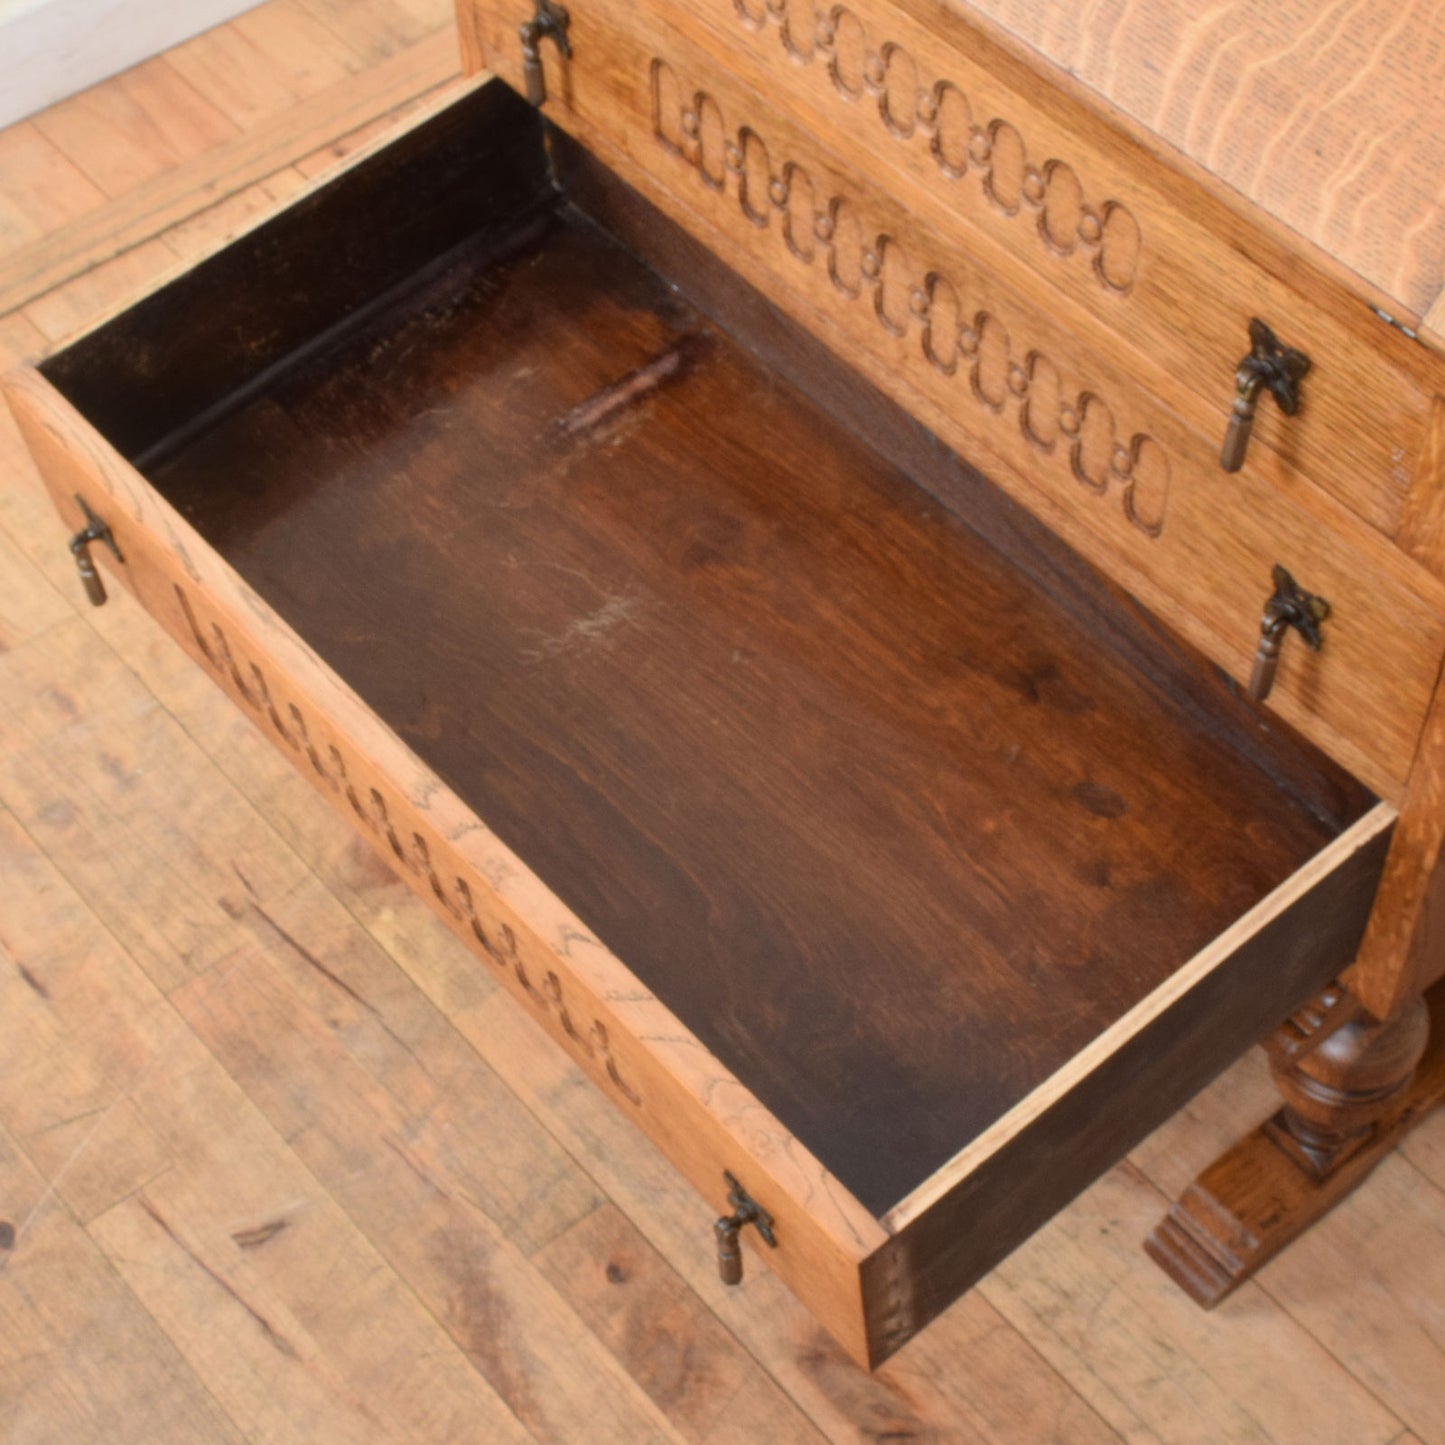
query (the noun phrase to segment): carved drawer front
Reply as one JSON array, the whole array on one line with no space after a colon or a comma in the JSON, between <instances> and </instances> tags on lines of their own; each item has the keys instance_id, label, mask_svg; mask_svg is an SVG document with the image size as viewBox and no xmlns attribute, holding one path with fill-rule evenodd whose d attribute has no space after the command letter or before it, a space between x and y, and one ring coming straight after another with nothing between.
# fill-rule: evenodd
<instances>
[{"instance_id":1,"label":"carved drawer front","mask_svg":"<svg viewBox=\"0 0 1445 1445\"><path fill-rule=\"evenodd\" d=\"M1318 651L1284 642L1270 704L1385 796L1396 797L1407 772L1445 647L1445 587L1399 554L1376 530L1289 468L1222 471L1218 453L1235 364L1229 363L1219 426L1205 436L1151 372L1148 384L1072 305L1019 276L911 184L890 173L888 190L874 183L877 159L858 152L843 160L795 117L799 103L779 81L766 101L737 77L747 71L751 45L729 42L734 74L725 69L710 30L659 10L655 0L623 8L579 0L569 11L570 62L543 44L547 115L599 152L642 192L1020 500L1241 681L1249 682L1277 566L1331 606ZM516 29L524 0L476 9L472 39L485 63L516 85L525 84ZM1101 234L1099 245L1073 260L1088 286L1127 302L1133 288L1105 286L1100 271L1121 281L1125 270ZM1035 273L1058 259L1045 253L1029 263ZM849 132L836 132L834 142L860 144Z\"/></svg>"},{"instance_id":2,"label":"carved drawer front","mask_svg":"<svg viewBox=\"0 0 1445 1445\"><path fill-rule=\"evenodd\" d=\"M681 228L559 137L549 153L536 112L498 81L474 89L53 357L8 379L6 394L51 491L92 601L122 583L597 1086L697 1187L697 1252L716 1255L722 1288L765 1261L860 1363L881 1362L1218 1071L1347 967L1364 929L1396 815L1357 778L1283 725L1264 728L1200 665L975 475L974 506L1007 519L1008 546L961 521L771 362L755 328L784 324L714 258L664 278L624 246L630 235L697 256ZM634 150L697 202L660 201L776 296L867 373L904 375L919 414L970 417L965 435L1062 530L1139 575L1176 617L1215 580L1192 631L1245 667L1276 553L1337 606L1315 672L1288 638L1277 695L1365 774L1390 781L1410 726L1341 691L1334 668L1397 669L1402 712L1438 625L1298 502L1259 485L1236 535L1215 528L1179 455L1185 429L1032 309L732 88L696 89L682 44L664 56L619 51L616 158L645 180ZM864 392L793 325L781 350ZM693 282L726 305L727 326L691 301ZM595 103L578 67L575 117ZM1370 653L1355 608L1380 629Z\"/></svg>"},{"instance_id":3,"label":"carved drawer front","mask_svg":"<svg viewBox=\"0 0 1445 1445\"><path fill-rule=\"evenodd\" d=\"M766 113L737 116L773 154L784 118L803 142L823 144L846 160L842 170L895 199L981 269L1031 296L1065 329L1083 336L1122 373L1139 378L1198 435L1191 447L1202 469L1217 470L1239 363L1250 351L1249 323L1256 317L1313 360L1299 413L1288 418L1268 399L1259 409L1246 465L1258 480L1289 488L1306 476L1385 535L1412 546L1410 512L1439 483L1440 443L1431 441L1431 397L1445 392L1445 363L1381 320L1325 268L1300 257L1300 242L1226 204L1205 180L1176 169L1075 98L1065 76L1045 83L987 23L922 0L699 0L641 0L625 5L576 0L569 9L576 54L565 79L560 65L546 105L552 118L567 125L570 84L577 115L600 100L597 84L618 59L602 26L627 27L638 47L660 46L674 35L692 47L680 84L712 93L717 74L732 74L767 99ZM532 0L463 0L472 13L474 50L484 65L510 78L518 77L516 27Z\"/></svg>"}]
</instances>

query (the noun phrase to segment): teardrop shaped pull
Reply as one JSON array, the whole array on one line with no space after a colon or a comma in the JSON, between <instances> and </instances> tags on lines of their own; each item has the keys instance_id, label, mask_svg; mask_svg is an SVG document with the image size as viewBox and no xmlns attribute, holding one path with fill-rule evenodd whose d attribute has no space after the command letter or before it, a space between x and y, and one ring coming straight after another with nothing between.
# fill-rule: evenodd
<instances>
[{"instance_id":1,"label":"teardrop shaped pull","mask_svg":"<svg viewBox=\"0 0 1445 1445\"><path fill-rule=\"evenodd\" d=\"M1286 416L1295 416L1301 404L1300 382L1311 366L1310 358L1301 351L1282 345L1269 326L1257 317L1248 323L1252 350L1240 362L1236 371L1236 395L1231 411L1220 456L1221 467L1227 472L1237 472L1244 464L1261 391L1269 391Z\"/></svg>"},{"instance_id":2,"label":"teardrop shaped pull","mask_svg":"<svg viewBox=\"0 0 1445 1445\"><path fill-rule=\"evenodd\" d=\"M92 511L85 499L76 494L75 499L85 517L86 526L71 537L69 546L88 599L93 606L102 606L107 600L107 592L90 551L92 545L98 543L108 546L118 562L124 560L109 526Z\"/></svg>"},{"instance_id":3,"label":"teardrop shaped pull","mask_svg":"<svg viewBox=\"0 0 1445 1445\"><path fill-rule=\"evenodd\" d=\"M724 1177L729 1189L728 1202L733 1208L732 1214L720 1218L713 1224L720 1278L725 1285L734 1286L742 1282L743 1270L739 1233L744 1225L752 1224L771 1248L777 1247L772 1218L748 1193L730 1172L725 1171Z\"/></svg>"},{"instance_id":4,"label":"teardrop shaped pull","mask_svg":"<svg viewBox=\"0 0 1445 1445\"><path fill-rule=\"evenodd\" d=\"M565 7L553 0L536 0L534 16L519 27L522 52L524 82L528 101L538 108L546 102L546 85L540 47L542 40L551 39L564 60L571 59L572 51L569 36L570 16Z\"/></svg>"},{"instance_id":5,"label":"teardrop shaped pull","mask_svg":"<svg viewBox=\"0 0 1445 1445\"><path fill-rule=\"evenodd\" d=\"M1296 630L1312 650L1318 651L1322 645L1321 625L1330 614L1330 605L1326 600L1301 589L1284 566L1276 565L1272 573L1276 591L1266 602L1261 623L1261 633L1254 659L1247 695L1254 701L1262 702L1269 696L1274 684L1283 640L1288 630Z\"/></svg>"}]
</instances>

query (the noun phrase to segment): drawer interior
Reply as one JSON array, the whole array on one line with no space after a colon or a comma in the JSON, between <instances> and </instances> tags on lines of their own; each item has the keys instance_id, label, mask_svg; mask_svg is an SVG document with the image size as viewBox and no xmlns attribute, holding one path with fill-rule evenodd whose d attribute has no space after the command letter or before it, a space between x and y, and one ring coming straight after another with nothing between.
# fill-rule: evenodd
<instances>
[{"instance_id":1,"label":"drawer interior","mask_svg":"<svg viewBox=\"0 0 1445 1445\"><path fill-rule=\"evenodd\" d=\"M705 269L681 289L630 248L665 230L563 148L550 150L532 110L490 85L50 361L45 373L391 728L472 807L865 1206L883 1216L1370 809L1370 792L1298 737L1243 705L1208 665L1147 621L974 474L786 337L756 297L722 306L723 282Z\"/></svg>"}]
</instances>

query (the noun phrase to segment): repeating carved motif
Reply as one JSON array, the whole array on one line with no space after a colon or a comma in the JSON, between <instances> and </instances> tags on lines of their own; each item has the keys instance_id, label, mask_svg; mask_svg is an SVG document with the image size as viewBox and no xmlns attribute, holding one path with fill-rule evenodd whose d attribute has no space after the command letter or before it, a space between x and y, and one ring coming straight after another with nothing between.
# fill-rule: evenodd
<instances>
[{"instance_id":1,"label":"repeating carved motif","mask_svg":"<svg viewBox=\"0 0 1445 1445\"><path fill-rule=\"evenodd\" d=\"M1059 369L1041 350L1019 349L1001 317L971 302L942 266L921 265L888 230L865 224L857 204L842 194L824 196L805 166L794 160L775 163L762 136L752 127L730 128L715 97L700 89L686 90L669 63L655 58L649 67L653 130L662 147L692 168L704 186L722 194L731 189L744 218L760 230L772 230L794 258L808 267L821 262L840 296L869 302L879 326L892 337L905 338L916 331L922 359L939 375L964 380L974 401L1003 420L1012 415L1026 439L1042 454L1065 459L1075 480L1100 498L1117 489L1125 519L1149 538L1161 536L1165 523L1172 468L1161 444L1146 434L1121 435L1109 402L1089 388L1067 395Z\"/></svg>"},{"instance_id":2,"label":"repeating carved motif","mask_svg":"<svg viewBox=\"0 0 1445 1445\"><path fill-rule=\"evenodd\" d=\"M1118 200L1090 203L1077 172L1063 160L1051 158L1038 165L1031 159L1024 137L1007 118L975 119L975 107L963 89L947 78L928 83L912 54L892 40L877 45L858 16L841 3L819 11L814 0L731 0L738 19L754 35L765 35L772 27L789 58L801 64L822 63L838 95L852 104L872 99L884 129L902 144L925 144L942 175L954 181L973 173L987 202L1008 217L1032 217L1045 248L1064 258L1080 252L1089 256L1094 276L1107 291L1122 294L1132 289L1142 248L1142 232L1130 209Z\"/></svg>"},{"instance_id":3,"label":"repeating carved motif","mask_svg":"<svg viewBox=\"0 0 1445 1445\"><path fill-rule=\"evenodd\" d=\"M504 973L509 973L539 1013L552 1014L576 1049L602 1067L616 1088L633 1104L641 1106L641 1097L619 1071L604 1023L594 1017L580 1024L557 971L548 969L538 986L520 956L514 931L504 921L488 927L479 915L467 880L456 873L447 881L433 859L426 837L414 828L404 837L393 817L401 811L377 786L364 786L365 797L350 776L343 754L334 742L326 743L325 758L312 737L312 728L295 702L287 704L288 721L281 716L264 671L253 659L240 659L222 625L213 618L204 630L191 597L181 585L174 584L176 598L196 647L225 684L267 724L286 745L306 758L320 783L345 798L358 822L369 832L384 839L398 868L423 883L442 909L468 928L484 955Z\"/></svg>"}]
</instances>

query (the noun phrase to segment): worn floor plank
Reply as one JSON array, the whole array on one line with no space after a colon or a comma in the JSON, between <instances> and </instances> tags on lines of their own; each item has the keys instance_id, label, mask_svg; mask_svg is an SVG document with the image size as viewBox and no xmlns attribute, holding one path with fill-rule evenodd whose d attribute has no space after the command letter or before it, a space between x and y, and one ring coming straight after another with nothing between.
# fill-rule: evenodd
<instances>
[{"instance_id":1,"label":"worn floor plank","mask_svg":"<svg viewBox=\"0 0 1445 1445\"><path fill-rule=\"evenodd\" d=\"M0 316L52 291L70 279L148 244L165 229L280 171L360 128L375 125L459 75L459 59L454 36L441 29L357 75L350 74L239 132L218 112L208 145L180 152L161 135L151 135L129 97L111 98L102 105L90 91L75 99L76 115L45 112L32 123L66 155L82 149L85 135L110 135L108 111L119 111L104 155L88 161L91 171L112 178L102 189L112 202L87 210L68 224L0 257ZM233 134L217 140L221 123ZM145 177L122 186L120 177Z\"/></svg>"},{"instance_id":2,"label":"worn floor plank","mask_svg":"<svg viewBox=\"0 0 1445 1445\"><path fill-rule=\"evenodd\" d=\"M194 88L162 57L155 57L121 74L113 85L97 86L55 104L36 116L33 123L107 198L116 198L235 136L237 128L203 95Z\"/></svg>"},{"instance_id":3,"label":"worn floor plank","mask_svg":"<svg viewBox=\"0 0 1445 1445\"><path fill-rule=\"evenodd\" d=\"M0 1210L6 1225L19 1231L13 1243L0 1252L0 1359L5 1363L0 1392L0 1437L12 1445L144 1445L161 1440L181 1445L239 1445L243 1437L175 1348L4 1129L0 1127Z\"/></svg>"},{"instance_id":4,"label":"worn floor plank","mask_svg":"<svg viewBox=\"0 0 1445 1445\"><path fill-rule=\"evenodd\" d=\"M1127 1164L1110 1172L995 1271L983 1289L1014 1325L1045 1350L1051 1362L1071 1381L1087 1375L1100 1380L1163 1440L1215 1445L1221 1442L1345 1442L1387 1445L1404 1423L1256 1284L1247 1285L1212 1313L1201 1311L1159 1271L1140 1259L1139 1244L1169 1201ZM1285 1357L1299 1364L1282 1376L1275 1362Z\"/></svg>"},{"instance_id":5,"label":"worn floor plank","mask_svg":"<svg viewBox=\"0 0 1445 1445\"><path fill-rule=\"evenodd\" d=\"M8 814L0 818L0 913L6 969L0 977L0 1055L29 1067L0 1077L0 1125L26 1139L57 1206L86 1217L90 1236L248 1438L471 1441L482 1430L488 1439L521 1440L527 1434L438 1325L180 1017L115 944L69 883ZM15 1230L17 1257L48 1203L44 1196L21 1213ZM242 959L202 983L219 989ZM99 1352L84 1365L106 1368Z\"/></svg>"},{"instance_id":6,"label":"worn floor plank","mask_svg":"<svg viewBox=\"0 0 1445 1445\"><path fill-rule=\"evenodd\" d=\"M710 1217L703 1203L654 1147L632 1129L572 1063L546 1044L538 1027L501 994L455 1017L459 1029L578 1158L585 1159L596 1180L687 1283L709 1304L829 1437L836 1440L929 1438L934 1430L947 1431L940 1438L971 1442L1020 1438L1043 1441L1113 1440L1113 1432L979 1295L969 1296L932 1327L931 1343L916 1341L873 1378L855 1368L775 1277L751 1262L743 1289L720 1286L709 1250Z\"/></svg>"},{"instance_id":7,"label":"worn floor plank","mask_svg":"<svg viewBox=\"0 0 1445 1445\"><path fill-rule=\"evenodd\" d=\"M825 1438L676 1273L627 1216L610 1203L597 1208L533 1257L558 1293L566 1299L686 1439L716 1445L752 1445L765 1439L772 1445L802 1445Z\"/></svg>"}]
</instances>

